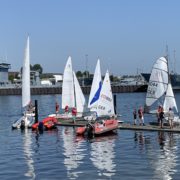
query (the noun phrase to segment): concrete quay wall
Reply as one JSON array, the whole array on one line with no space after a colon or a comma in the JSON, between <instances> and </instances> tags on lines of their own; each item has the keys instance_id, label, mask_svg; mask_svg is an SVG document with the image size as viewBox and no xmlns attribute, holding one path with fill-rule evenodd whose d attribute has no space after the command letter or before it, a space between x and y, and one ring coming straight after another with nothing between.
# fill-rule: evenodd
<instances>
[{"instance_id":1,"label":"concrete quay wall","mask_svg":"<svg viewBox=\"0 0 180 180\"><path fill-rule=\"evenodd\" d=\"M147 90L147 86L145 85L136 85L132 86L112 86L112 89L113 93L120 93L137 92L145 92ZM31 90L31 94L34 95L40 95L57 94L61 94L62 92L62 88L60 87L32 87ZM21 88L0 88L0 95L21 95L22 91ZM90 92L90 86L83 86L82 89L84 94L89 94Z\"/></svg>"}]
</instances>

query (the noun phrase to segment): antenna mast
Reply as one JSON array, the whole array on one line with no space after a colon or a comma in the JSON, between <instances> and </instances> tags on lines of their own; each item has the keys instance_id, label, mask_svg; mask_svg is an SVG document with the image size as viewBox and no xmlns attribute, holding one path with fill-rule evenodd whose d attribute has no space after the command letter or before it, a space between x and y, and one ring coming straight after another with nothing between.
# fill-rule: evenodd
<instances>
[{"instance_id":1,"label":"antenna mast","mask_svg":"<svg viewBox=\"0 0 180 180\"><path fill-rule=\"evenodd\" d=\"M88 54L85 55L86 60L85 58L86 62L85 60L85 64L86 68L85 66L86 70L86 78L88 78Z\"/></svg>"},{"instance_id":2,"label":"antenna mast","mask_svg":"<svg viewBox=\"0 0 180 180\"><path fill-rule=\"evenodd\" d=\"M174 50L174 73L176 73L176 54L175 56L176 50Z\"/></svg>"}]
</instances>

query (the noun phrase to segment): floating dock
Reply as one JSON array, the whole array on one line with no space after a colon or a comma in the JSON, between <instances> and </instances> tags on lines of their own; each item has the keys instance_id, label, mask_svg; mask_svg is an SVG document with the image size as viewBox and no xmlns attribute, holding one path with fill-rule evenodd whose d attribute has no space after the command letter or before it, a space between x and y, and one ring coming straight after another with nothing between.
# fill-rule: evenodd
<instances>
[{"instance_id":1,"label":"floating dock","mask_svg":"<svg viewBox=\"0 0 180 180\"><path fill-rule=\"evenodd\" d=\"M127 130L142 131L156 131L167 132L176 133L180 133L180 126L176 126L172 129L170 129L170 127L166 125L163 128L159 128L161 127L157 125L152 125L148 124L143 126L130 124L131 123L120 123L119 125L119 129L123 130ZM59 123L58 121L57 126L70 126L74 127L85 126L87 123L87 121L80 119L75 121L75 123L72 119L70 120L66 120L58 119Z\"/></svg>"},{"instance_id":2,"label":"floating dock","mask_svg":"<svg viewBox=\"0 0 180 180\"><path fill-rule=\"evenodd\" d=\"M131 130L138 131L136 130L147 131L154 131L169 132L176 133L180 133L180 126L176 126L172 129L171 130L169 126L164 126L162 129L160 126L156 125L152 125L148 124L144 126L134 125L128 123L124 123L119 125L119 129L124 130Z\"/></svg>"}]
</instances>

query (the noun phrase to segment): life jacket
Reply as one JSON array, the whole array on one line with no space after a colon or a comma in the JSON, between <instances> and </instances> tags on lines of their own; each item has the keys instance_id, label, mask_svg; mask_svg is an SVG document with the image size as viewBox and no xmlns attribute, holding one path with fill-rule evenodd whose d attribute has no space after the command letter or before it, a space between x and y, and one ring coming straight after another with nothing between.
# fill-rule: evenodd
<instances>
[{"instance_id":1,"label":"life jacket","mask_svg":"<svg viewBox=\"0 0 180 180\"><path fill-rule=\"evenodd\" d=\"M65 106L65 112L68 112L69 111L69 107L67 106Z\"/></svg>"},{"instance_id":2,"label":"life jacket","mask_svg":"<svg viewBox=\"0 0 180 180\"><path fill-rule=\"evenodd\" d=\"M72 109L72 115L76 115L75 116L77 115L77 111L75 107L73 108Z\"/></svg>"}]
</instances>

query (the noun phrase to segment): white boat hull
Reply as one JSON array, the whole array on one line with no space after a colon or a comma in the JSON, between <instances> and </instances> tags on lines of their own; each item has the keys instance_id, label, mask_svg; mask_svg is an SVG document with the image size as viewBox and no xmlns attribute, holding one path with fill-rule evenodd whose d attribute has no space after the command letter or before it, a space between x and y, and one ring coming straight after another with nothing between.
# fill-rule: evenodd
<instances>
[{"instance_id":1,"label":"white boat hull","mask_svg":"<svg viewBox=\"0 0 180 180\"><path fill-rule=\"evenodd\" d=\"M34 113L30 114L26 114L13 123L12 128L15 129L19 129L21 126L23 120L24 122L25 128L31 128L35 121Z\"/></svg>"}]
</instances>

